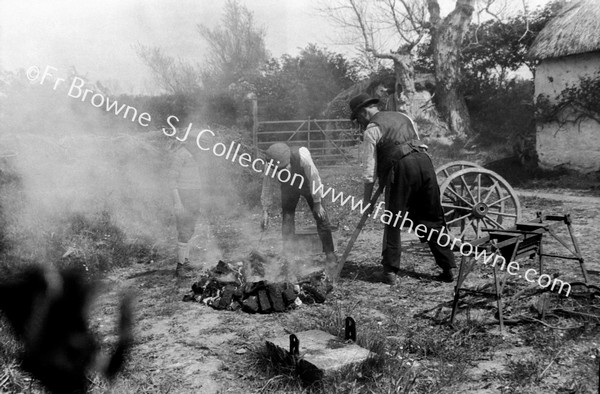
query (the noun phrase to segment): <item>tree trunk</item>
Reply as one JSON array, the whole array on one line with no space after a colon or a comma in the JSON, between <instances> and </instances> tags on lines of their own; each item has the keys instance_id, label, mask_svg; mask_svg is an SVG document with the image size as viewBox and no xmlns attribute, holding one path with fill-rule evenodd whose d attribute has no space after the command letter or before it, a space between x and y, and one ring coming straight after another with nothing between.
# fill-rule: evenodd
<instances>
[{"instance_id":1,"label":"tree trunk","mask_svg":"<svg viewBox=\"0 0 600 394\"><path fill-rule=\"evenodd\" d=\"M429 0L428 4L430 15L433 54L436 82L436 102L441 115L449 125L451 132L458 136L463 137L471 134L470 119L464 98L460 92L461 72L460 53L463 39L472 16L475 0L457 0L455 8L447 17L441 20L439 14L439 5L437 0Z\"/></svg>"},{"instance_id":2,"label":"tree trunk","mask_svg":"<svg viewBox=\"0 0 600 394\"><path fill-rule=\"evenodd\" d=\"M412 118L415 112L413 107L415 91L414 78L414 72L413 59L410 53L403 54L397 53L393 57L395 75L396 79L394 101L395 99L395 110L407 113Z\"/></svg>"}]
</instances>

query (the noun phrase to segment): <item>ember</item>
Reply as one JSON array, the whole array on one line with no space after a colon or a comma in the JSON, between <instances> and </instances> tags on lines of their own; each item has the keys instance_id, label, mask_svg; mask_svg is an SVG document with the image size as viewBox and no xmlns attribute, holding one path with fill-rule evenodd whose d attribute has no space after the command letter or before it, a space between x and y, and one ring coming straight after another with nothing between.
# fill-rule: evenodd
<instances>
[{"instance_id":1,"label":"ember","mask_svg":"<svg viewBox=\"0 0 600 394\"><path fill-rule=\"evenodd\" d=\"M194 301L204 303L216 309L233 311L241 309L249 313L263 313L282 312L304 304L323 303L327 295L332 289L331 281L322 270L313 271L308 274L300 275L292 273L289 268L290 264L286 261L278 261L277 265L281 267L277 277L284 280L276 280L272 278L266 278L266 272L272 273L269 265L273 264L274 258L265 256L257 252L252 252L249 257L242 262L236 263L228 263L221 261L213 268L205 273L193 284L190 292L184 296L183 301Z\"/></svg>"}]
</instances>

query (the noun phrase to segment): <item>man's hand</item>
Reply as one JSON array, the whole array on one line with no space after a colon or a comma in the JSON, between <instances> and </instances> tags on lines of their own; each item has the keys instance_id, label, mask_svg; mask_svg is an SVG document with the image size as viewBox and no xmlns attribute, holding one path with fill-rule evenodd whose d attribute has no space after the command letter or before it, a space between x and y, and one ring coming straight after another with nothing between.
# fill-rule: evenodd
<instances>
[{"instance_id":1,"label":"man's hand","mask_svg":"<svg viewBox=\"0 0 600 394\"><path fill-rule=\"evenodd\" d=\"M314 203L313 208L313 213L316 219L323 220L326 214L326 213L320 202L316 203Z\"/></svg>"},{"instance_id":2,"label":"man's hand","mask_svg":"<svg viewBox=\"0 0 600 394\"><path fill-rule=\"evenodd\" d=\"M268 228L269 222L269 215L268 210L263 210L263 215L261 223L261 230L264 231Z\"/></svg>"}]
</instances>

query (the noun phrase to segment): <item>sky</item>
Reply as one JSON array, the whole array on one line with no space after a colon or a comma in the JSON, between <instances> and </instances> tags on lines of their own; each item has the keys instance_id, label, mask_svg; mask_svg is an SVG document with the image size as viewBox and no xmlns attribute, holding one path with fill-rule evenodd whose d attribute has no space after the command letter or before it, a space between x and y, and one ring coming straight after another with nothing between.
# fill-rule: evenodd
<instances>
[{"instance_id":1,"label":"sky","mask_svg":"<svg viewBox=\"0 0 600 394\"><path fill-rule=\"evenodd\" d=\"M198 23L214 29L220 21L225 0L107 0L94 2L81 0L0 0L0 69L12 71L32 66L57 68L59 74L67 75L72 67L92 81L100 81L120 93L151 94L158 92L149 72L134 50L136 44L162 48L167 54L195 63L201 63L206 49L197 30ZM273 56L278 57L285 53L295 55L310 42L351 58L357 54L354 45L343 45L339 30L319 10L324 0L240 0L253 13L258 26L266 27L266 46ZM443 13L455 3L451 0L440 0ZM535 6L549 0L528 0Z\"/></svg>"}]
</instances>

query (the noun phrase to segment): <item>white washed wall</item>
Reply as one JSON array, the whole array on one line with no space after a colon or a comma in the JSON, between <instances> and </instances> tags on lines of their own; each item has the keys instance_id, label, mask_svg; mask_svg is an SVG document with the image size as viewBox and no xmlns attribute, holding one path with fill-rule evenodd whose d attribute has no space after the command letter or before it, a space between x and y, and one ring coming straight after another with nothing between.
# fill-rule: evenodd
<instances>
[{"instance_id":1,"label":"white washed wall","mask_svg":"<svg viewBox=\"0 0 600 394\"><path fill-rule=\"evenodd\" d=\"M583 172L600 171L600 123L589 119L585 119L579 124L567 123L562 126L555 122L537 125L536 147L542 168L551 168L561 165ZM545 94L553 98L557 96L568 86L579 84L579 78L584 75L592 75L600 70L600 52L571 56L555 59L548 59L543 61L537 66L535 80L535 98L540 94Z\"/></svg>"}]
</instances>

